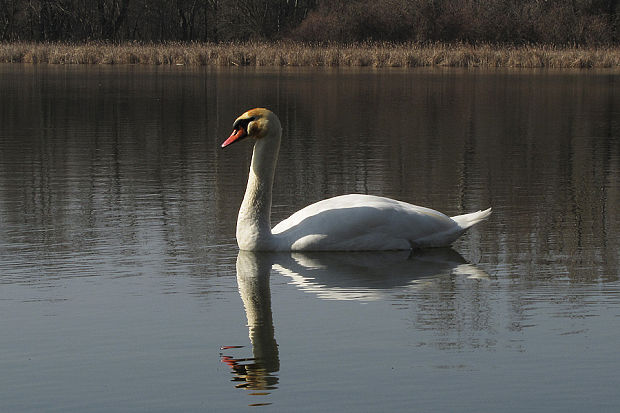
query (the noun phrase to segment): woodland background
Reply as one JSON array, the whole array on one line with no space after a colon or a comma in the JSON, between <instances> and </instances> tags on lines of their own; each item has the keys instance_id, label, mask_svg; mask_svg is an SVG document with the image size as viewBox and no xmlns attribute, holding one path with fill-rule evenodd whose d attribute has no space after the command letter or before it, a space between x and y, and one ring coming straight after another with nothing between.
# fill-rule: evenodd
<instances>
[{"instance_id":1,"label":"woodland background","mask_svg":"<svg viewBox=\"0 0 620 413\"><path fill-rule=\"evenodd\" d=\"M318 0L0 0L0 42L30 41L41 42L70 42L101 41L117 43L135 41L139 42L196 41L201 42L260 41L294 40L313 43L382 41L393 42L451 42L521 45L543 44L579 46L607 46L620 44L620 0Z\"/></svg>"}]
</instances>

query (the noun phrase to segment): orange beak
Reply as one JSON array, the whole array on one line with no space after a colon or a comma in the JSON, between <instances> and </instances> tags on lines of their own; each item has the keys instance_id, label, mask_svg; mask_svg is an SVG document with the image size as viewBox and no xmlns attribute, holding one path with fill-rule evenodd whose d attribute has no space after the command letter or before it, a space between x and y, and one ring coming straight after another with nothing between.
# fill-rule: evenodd
<instances>
[{"instance_id":1,"label":"orange beak","mask_svg":"<svg viewBox=\"0 0 620 413\"><path fill-rule=\"evenodd\" d=\"M233 143L242 139L247 136L248 136L246 132L243 127L238 128L240 129L234 129L232 133L229 138L224 141L221 145L222 149L223 148Z\"/></svg>"}]
</instances>

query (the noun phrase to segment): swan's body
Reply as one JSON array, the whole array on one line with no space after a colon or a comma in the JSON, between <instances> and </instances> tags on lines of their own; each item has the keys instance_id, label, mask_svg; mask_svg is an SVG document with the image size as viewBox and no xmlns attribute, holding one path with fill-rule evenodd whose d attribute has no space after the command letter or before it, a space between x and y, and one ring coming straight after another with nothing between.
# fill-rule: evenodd
<instances>
[{"instance_id":1,"label":"swan's body","mask_svg":"<svg viewBox=\"0 0 620 413\"><path fill-rule=\"evenodd\" d=\"M270 217L273 181L281 137L281 125L274 113L266 109L253 109L238 117L233 126L233 134L223 143L223 147L249 136L256 138L245 196L238 215L236 235L240 249L255 251L339 251L403 250L415 248L449 246L469 227L489 217L491 209L453 217L449 217L434 210L383 197L354 194L329 198L303 208L271 229Z\"/></svg>"}]
</instances>

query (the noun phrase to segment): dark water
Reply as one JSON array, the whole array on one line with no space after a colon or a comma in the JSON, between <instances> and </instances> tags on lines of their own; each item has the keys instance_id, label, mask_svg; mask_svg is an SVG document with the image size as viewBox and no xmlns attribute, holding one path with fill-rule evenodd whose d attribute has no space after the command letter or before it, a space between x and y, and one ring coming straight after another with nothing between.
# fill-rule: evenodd
<instances>
[{"instance_id":1,"label":"dark water","mask_svg":"<svg viewBox=\"0 0 620 413\"><path fill-rule=\"evenodd\" d=\"M0 412L65 411L241 411L254 404L267 411L615 411L620 408L620 266L620 75L606 72L460 71L316 71L192 70L184 68L35 66L1 65L0 74ZM243 194L251 150L248 143L220 150L235 117L256 105L270 107L281 117L285 133L274 191L274 223L302 206L329 196L352 192L379 194L431 207L452 215L493 206L493 217L456 242L453 250L373 254L238 254L234 236L237 210Z\"/></svg>"}]
</instances>

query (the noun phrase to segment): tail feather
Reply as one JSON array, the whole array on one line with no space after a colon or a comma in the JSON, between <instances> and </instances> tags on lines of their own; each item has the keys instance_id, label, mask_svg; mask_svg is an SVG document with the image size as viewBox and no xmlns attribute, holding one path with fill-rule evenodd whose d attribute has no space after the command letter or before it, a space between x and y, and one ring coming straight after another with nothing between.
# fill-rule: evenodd
<instances>
[{"instance_id":1,"label":"tail feather","mask_svg":"<svg viewBox=\"0 0 620 413\"><path fill-rule=\"evenodd\" d=\"M488 209L466 214L451 217L452 221L453 220L464 230L478 223L487 219L491 214L493 208L488 208Z\"/></svg>"}]
</instances>

